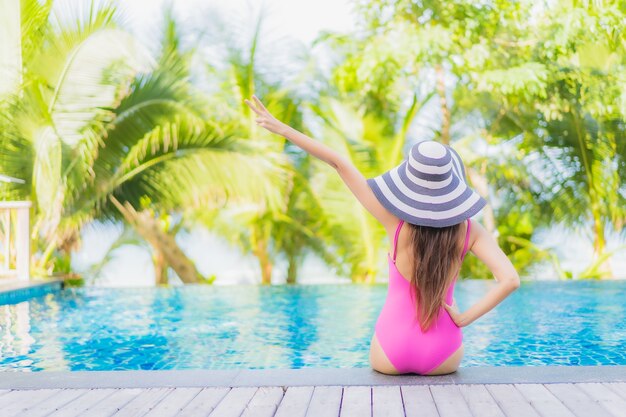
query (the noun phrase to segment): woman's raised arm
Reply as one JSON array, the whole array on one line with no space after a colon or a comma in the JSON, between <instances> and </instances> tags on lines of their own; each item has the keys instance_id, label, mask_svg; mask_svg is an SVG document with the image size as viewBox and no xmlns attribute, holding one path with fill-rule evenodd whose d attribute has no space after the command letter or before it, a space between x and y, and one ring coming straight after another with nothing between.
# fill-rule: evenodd
<instances>
[{"instance_id":1,"label":"woman's raised arm","mask_svg":"<svg viewBox=\"0 0 626 417\"><path fill-rule=\"evenodd\" d=\"M249 100L245 100L246 104L257 114L256 123L271 132L282 136L311 155L327 163L336 170L344 182L362 205L367 210L389 231L393 231L397 225L398 219L392 214L380 203L367 183L365 178L357 168L346 158L324 144L313 139L275 118L257 97L253 96L254 104Z\"/></svg>"}]
</instances>

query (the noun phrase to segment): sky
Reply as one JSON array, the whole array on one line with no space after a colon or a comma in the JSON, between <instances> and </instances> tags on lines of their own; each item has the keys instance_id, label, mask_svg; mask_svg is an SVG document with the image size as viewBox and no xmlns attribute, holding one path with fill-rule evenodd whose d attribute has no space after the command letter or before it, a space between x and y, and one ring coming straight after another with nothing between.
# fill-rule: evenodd
<instances>
[{"instance_id":1,"label":"sky","mask_svg":"<svg viewBox=\"0 0 626 417\"><path fill-rule=\"evenodd\" d=\"M207 24L211 23L210 14L217 13L227 20L236 21L255 14L262 7L266 16L266 26L270 27L273 34L286 36L308 44L317 36L320 31L328 30L335 31L347 31L354 25L354 21L349 0L203 0L179 0L175 1L157 0L117 0L118 5L130 24L130 29L140 37L147 45L155 39L153 35L159 32L163 9L167 5L172 4L173 10L179 22L184 25L189 23L200 26L205 15Z\"/></svg>"}]
</instances>

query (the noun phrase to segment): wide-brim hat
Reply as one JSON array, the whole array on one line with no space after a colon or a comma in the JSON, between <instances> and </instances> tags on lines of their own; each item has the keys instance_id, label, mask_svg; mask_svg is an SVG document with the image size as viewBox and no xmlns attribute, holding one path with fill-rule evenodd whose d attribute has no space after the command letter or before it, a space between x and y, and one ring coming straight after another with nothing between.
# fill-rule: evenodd
<instances>
[{"instance_id":1,"label":"wide-brim hat","mask_svg":"<svg viewBox=\"0 0 626 417\"><path fill-rule=\"evenodd\" d=\"M460 156L452 147L433 141L424 141L413 145L406 160L396 167L374 178L368 179L367 182L382 205L399 218L412 224L439 228L451 226L460 223L476 214L486 205L486 201L475 191L467 185L464 166Z\"/></svg>"}]
</instances>

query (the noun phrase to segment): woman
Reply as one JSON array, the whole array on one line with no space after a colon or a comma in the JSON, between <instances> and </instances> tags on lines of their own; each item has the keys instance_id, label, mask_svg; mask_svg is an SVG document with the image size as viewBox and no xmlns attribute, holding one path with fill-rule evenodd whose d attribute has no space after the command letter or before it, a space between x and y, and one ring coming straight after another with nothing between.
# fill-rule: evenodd
<instances>
[{"instance_id":1,"label":"woman","mask_svg":"<svg viewBox=\"0 0 626 417\"><path fill-rule=\"evenodd\" d=\"M413 146L407 159L398 166L375 178L367 180L348 160L323 144L314 140L273 117L257 97L253 96L254 104L249 99L244 101L257 114L256 123L269 131L284 137L307 152L332 166L362 205L385 227L391 243L391 252L388 256L390 277L387 298L377 322L370 349L370 364L376 371L387 374L415 373L425 375L440 375L457 371L463 355L462 329L495 307L521 285L518 274L495 240L479 223L470 221L470 217L482 209L487 202L466 185L464 168L460 157L452 148L433 141L424 141ZM462 261L469 250L489 267L498 283L480 301L464 312L459 311L453 298L454 286Z\"/></svg>"}]
</instances>

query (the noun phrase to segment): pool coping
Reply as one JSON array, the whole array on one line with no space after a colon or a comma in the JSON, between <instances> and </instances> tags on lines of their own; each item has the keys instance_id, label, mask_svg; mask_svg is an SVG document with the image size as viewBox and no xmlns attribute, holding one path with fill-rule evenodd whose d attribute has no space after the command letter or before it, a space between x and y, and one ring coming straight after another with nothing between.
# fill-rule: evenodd
<instances>
[{"instance_id":1,"label":"pool coping","mask_svg":"<svg viewBox=\"0 0 626 417\"><path fill-rule=\"evenodd\" d=\"M59 291L63 288L63 281L59 279L32 279L23 281L15 279L4 282L0 281L0 305L11 304L16 304L27 300L31 298L54 292Z\"/></svg>"},{"instance_id":2,"label":"pool coping","mask_svg":"<svg viewBox=\"0 0 626 417\"><path fill-rule=\"evenodd\" d=\"M606 382L626 382L626 365L607 365L603 366L513 366L471 367L461 368L453 374L438 376L405 375L395 376L381 374L369 368L325 368L238 370L183 370L137 371L13 372L0 372L0 389L101 388L202 387L319 386L354 386L472 384L557 383Z\"/></svg>"}]
</instances>

